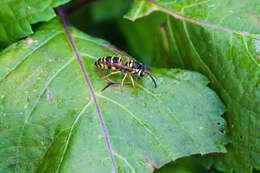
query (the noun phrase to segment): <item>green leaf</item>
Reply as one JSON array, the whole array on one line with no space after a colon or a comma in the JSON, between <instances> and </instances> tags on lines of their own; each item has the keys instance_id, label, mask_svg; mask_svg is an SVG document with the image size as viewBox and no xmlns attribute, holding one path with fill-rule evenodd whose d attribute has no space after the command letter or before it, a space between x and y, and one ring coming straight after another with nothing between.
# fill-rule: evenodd
<instances>
[{"instance_id":1,"label":"green leaf","mask_svg":"<svg viewBox=\"0 0 260 173\"><path fill-rule=\"evenodd\" d=\"M165 27L166 21L166 15L162 13L153 13L153 14L144 18L138 20L134 22L124 19L122 19L118 22L122 33L124 34L126 42L129 48L129 52L143 62L149 65L151 64L157 67L167 67L167 65L173 63L169 63L172 59L168 54L169 51L167 37L165 37L166 32L167 32ZM164 57L163 61L161 57ZM162 38L166 38L165 40Z\"/></svg>"},{"instance_id":2,"label":"green leaf","mask_svg":"<svg viewBox=\"0 0 260 173\"><path fill-rule=\"evenodd\" d=\"M130 0L108 0L110 1L104 0L99 0L101 1L93 2L89 7L90 13L92 20L93 20L98 23L108 21L112 21L110 20L116 19L123 16L124 13L130 8L131 2Z\"/></svg>"},{"instance_id":3,"label":"green leaf","mask_svg":"<svg viewBox=\"0 0 260 173\"><path fill-rule=\"evenodd\" d=\"M59 21L55 20L47 24L43 25L31 38L30 42L21 41L6 49L0 56L0 87L0 172L11 172L15 170L21 172L87 172L111 172L112 168L100 123L87 86L63 28ZM110 44L102 40L93 38L75 29L71 29L74 40L82 57L96 94L109 135L117 167L119 172L152 172L153 167L160 167L173 160L194 154L205 154L215 152L225 152L225 122L221 116L224 111L224 107L217 95L207 87L208 81L205 77L198 73L177 69L152 69L152 73L158 84L158 88L154 88L152 81L147 77L137 80L137 91L132 90L131 85L125 85L123 94L118 87L107 88L104 92L99 92L106 84L104 80L98 80L100 74L93 64L98 57L116 54ZM123 75L115 76L114 80L120 82Z\"/></svg>"},{"instance_id":4,"label":"green leaf","mask_svg":"<svg viewBox=\"0 0 260 173\"><path fill-rule=\"evenodd\" d=\"M5 46L13 42L18 39L25 37L33 33L31 25L38 22L47 21L56 16L53 8L63 4L71 0L29 0L25 1L17 0L1 0L0 3L1 10L0 15L0 47Z\"/></svg>"},{"instance_id":5,"label":"green leaf","mask_svg":"<svg viewBox=\"0 0 260 173\"><path fill-rule=\"evenodd\" d=\"M258 132L260 127L259 107L260 99L260 88L259 84L260 74L260 31L259 26L260 8L260 1L256 0L246 1L239 0L235 1L216 0L204 1L169 1L163 0L157 1L149 0L145 1L137 0L134 7L126 16L133 20L148 14L155 10L163 11L180 20L168 17L167 27L169 38L169 44L175 47L173 54L176 60L181 60L179 64L183 63L186 69L192 69L203 73L210 79L212 87L217 90L227 106L227 111L226 118L232 139L232 143L228 148L228 154L215 156L217 159L215 163L218 169L223 171L230 172L234 171L239 172L252 172L253 168L260 169L260 137Z\"/></svg>"},{"instance_id":6,"label":"green leaf","mask_svg":"<svg viewBox=\"0 0 260 173\"><path fill-rule=\"evenodd\" d=\"M134 22L124 19L122 19L119 23L122 33L124 33L125 39L129 48L128 48L132 55L135 55L139 59L144 62L150 65L158 67L174 67L183 68L184 66L181 58L176 50L176 44L172 44L170 41L171 33L168 32L167 25L167 18L165 13L159 12L155 12L150 15L139 19Z\"/></svg>"},{"instance_id":7,"label":"green leaf","mask_svg":"<svg viewBox=\"0 0 260 173\"><path fill-rule=\"evenodd\" d=\"M193 156L182 158L168 164L167 164L158 170L157 170L153 173L211 173L215 172L216 173L216 171L208 170L201 165L202 161L207 161L204 159L202 159L206 157L203 157L196 155L194 156Z\"/></svg>"},{"instance_id":8,"label":"green leaf","mask_svg":"<svg viewBox=\"0 0 260 173\"><path fill-rule=\"evenodd\" d=\"M117 21L120 20L130 7L132 3L132 0L98 0L88 4L81 8L74 11L68 17L70 24L83 31L90 35L105 39L117 47L121 49L125 49L125 41L121 33L117 24ZM132 52L127 52L130 53Z\"/></svg>"},{"instance_id":9,"label":"green leaf","mask_svg":"<svg viewBox=\"0 0 260 173\"><path fill-rule=\"evenodd\" d=\"M186 21L204 26L216 27L219 29L226 30L230 31L235 30L247 32L246 35L259 34L258 18L260 17L260 8L259 10L260 2L257 0L247 1L239 0L235 1L217 0L202 1L202 0L181 1L157 0L136 0L132 8L125 16L127 18L131 20L135 20L138 18L148 15L154 11L162 11L168 13L176 18L181 19Z\"/></svg>"}]
</instances>

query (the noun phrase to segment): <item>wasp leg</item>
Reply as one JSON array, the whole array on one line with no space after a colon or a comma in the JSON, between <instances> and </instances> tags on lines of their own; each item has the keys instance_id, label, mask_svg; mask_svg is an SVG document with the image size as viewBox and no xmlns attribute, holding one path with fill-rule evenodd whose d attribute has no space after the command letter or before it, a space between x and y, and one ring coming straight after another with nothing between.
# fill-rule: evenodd
<instances>
[{"instance_id":1,"label":"wasp leg","mask_svg":"<svg viewBox=\"0 0 260 173\"><path fill-rule=\"evenodd\" d=\"M117 72L112 72L109 74L98 79L101 79L99 80L106 79L110 76L116 74L121 73L121 71L115 71Z\"/></svg>"},{"instance_id":2,"label":"wasp leg","mask_svg":"<svg viewBox=\"0 0 260 173\"><path fill-rule=\"evenodd\" d=\"M136 90L135 85L133 78L131 74L129 74L132 84L134 90Z\"/></svg>"},{"instance_id":3,"label":"wasp leg","mask_svg":"<svg viewBox=\"0 0 260 173\"><path fill-rule=\"evenodd\" d=\"M116 84L111 82L107 84L99 93L101 93L106 89L110 87L110 86Z\"/></svg>"},{"instance_id":4,"label":"wasp leg","mask_svg":"<svg viewBox=\"0 0 260 173\"><path fill-rule=\"evenodd\" d=\"M123 87L125 78L126 78L128 73L126 71L125 73L120 86L121 90L121 93L123 91Z\"/></svg>"}]
</instances>

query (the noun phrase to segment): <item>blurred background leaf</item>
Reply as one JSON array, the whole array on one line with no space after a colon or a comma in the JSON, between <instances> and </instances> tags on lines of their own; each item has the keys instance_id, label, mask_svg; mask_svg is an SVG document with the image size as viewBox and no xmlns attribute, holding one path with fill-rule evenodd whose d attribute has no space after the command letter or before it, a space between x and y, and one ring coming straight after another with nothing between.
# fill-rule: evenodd
<instances>
[{"instance_id":1,"label":"blurred background leaf","mask_svg":"<svg viewBox=\"0 0 260 173\"><path fill-rule=\"evenodd\" d=\"M118 24L122 32L125 39L130 52L141 61L148 65L150 64L154 66L161 67L168 67L169 61L173 60L171 59L168 54L169 49L168 44L165 27L166 21L166 15L162 13L155 13L150 16L134 22L124 19L119 20Z\"/></svg>"},{"instance_id":2,"label":"blurred background leaf","mask_svg":"<svg viewBox=\"0 0 260 173\"><path fill-rule=\"evenodd\" d=\"M132 3L132 0L99 0L95 1L91 1L85 5L82 5L81 8L78 8L74 11L69 11L68 14L69 20L72 25L89 34L90 35L108 40L114 45L119 48L123 50L127 50L126 41L118 25L118 22L129 9ZM70 6L77 6L78 2L73 0L67 7L70 8ZM100 14L96 12L98 10ZM82 2L80 0L77 1Z\"/></svg>"}]
</instances>

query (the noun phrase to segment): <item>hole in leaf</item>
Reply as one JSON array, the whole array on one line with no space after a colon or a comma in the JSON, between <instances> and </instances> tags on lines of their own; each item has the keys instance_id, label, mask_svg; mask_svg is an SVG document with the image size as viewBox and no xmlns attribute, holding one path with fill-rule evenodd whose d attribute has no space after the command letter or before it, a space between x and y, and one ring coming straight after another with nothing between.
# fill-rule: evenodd
<instances>
[{"instance_id":1,"label":"hole in leaf","mask_svg":"<svg viewBox=\"0 0 260 173\"><path fill-rule=\"evenodd\" d=\"M220 129L220 131L223 135L224 133L224 129Z\"/></svg>"}]
</instances>

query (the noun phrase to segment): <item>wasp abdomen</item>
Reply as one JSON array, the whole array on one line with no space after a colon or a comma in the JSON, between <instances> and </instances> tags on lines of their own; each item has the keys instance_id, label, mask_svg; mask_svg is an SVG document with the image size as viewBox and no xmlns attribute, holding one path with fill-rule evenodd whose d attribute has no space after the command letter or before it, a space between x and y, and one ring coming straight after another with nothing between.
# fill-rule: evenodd
<instances>
[{"instance_id":1,"label":"wasp abdomen","mask_svg":"<svg viewBox=\"0 0 260 173\"><path fill-rule=\"evenodd\" d=\"M98 58L100 59L96 60L95 65L97 68L104 69L118 70L122 64L122 59L121 57L111 56L105 56L107 57Z\"/></svg>"}]
</instances>

